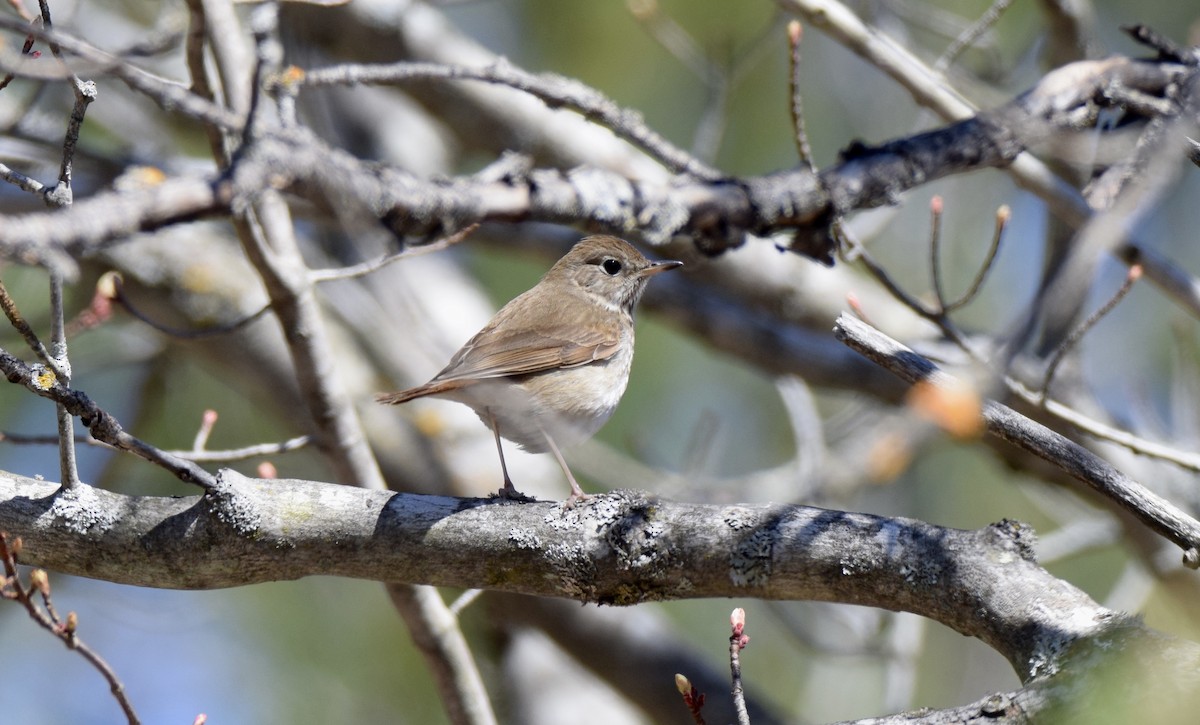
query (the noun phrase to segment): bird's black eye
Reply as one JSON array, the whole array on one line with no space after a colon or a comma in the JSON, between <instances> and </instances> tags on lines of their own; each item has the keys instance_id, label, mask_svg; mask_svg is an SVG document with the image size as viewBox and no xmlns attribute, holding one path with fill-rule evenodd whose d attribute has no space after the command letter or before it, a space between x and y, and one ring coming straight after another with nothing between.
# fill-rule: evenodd
<instances>
[{"instance_id":1,"label":"bird's black eye","mask_svg":"<svg viewBox=\"0 0 1200 725\"><path fill-rule=\"evenodd\" d=\"M601 265L606 274L612 276L616 276L621 271L622 267L621 262L613 258L606 258Z\"/></svg>"}]
</instances>

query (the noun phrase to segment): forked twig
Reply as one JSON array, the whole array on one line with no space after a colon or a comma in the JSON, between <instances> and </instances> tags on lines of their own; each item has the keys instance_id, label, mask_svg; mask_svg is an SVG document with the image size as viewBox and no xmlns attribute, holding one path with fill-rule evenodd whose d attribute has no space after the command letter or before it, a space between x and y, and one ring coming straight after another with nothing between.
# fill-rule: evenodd
<instances>
[{"instance_id":1,"label":"forked twig","mask_svg":"<svg viewBox=\"0 0 1200 725\"><path fill-rule=\"evenodd\" d=\"M9 542L8 534L0 531L0 558L3 562L4 576L0 583L0 598L12 600L21 604L34 622L63 642L68 649L76 651L100 673L108 683L112 693L131 725L136 725L140 720L126 694L124 686L109 664L77 636L78 619L74 612L69 612L65 619L59 617L51 601L49 577L44 569L34 569L29 575L29 587L22 583L17 566L22 544L20 537ZM41 600L41 607L34 598L35 591Z\"/></svg>"}]
</instances>

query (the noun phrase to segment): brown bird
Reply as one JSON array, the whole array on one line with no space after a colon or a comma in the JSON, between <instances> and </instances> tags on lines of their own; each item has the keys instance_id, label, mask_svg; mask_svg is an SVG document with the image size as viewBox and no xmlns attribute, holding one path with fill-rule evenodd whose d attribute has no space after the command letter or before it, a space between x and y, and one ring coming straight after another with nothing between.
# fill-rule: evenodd
<instances>
[{"instance_id":1,"label":"brown bird","mask_svg":"<svg viewBox=\"0 0 1200 725\"><path fill-rule=\"evenodd\" d=\"M400 404L423 396L436 396L468 405L494 433L504 479L501 497L523 500L508 474L500 440L501 436L532 452L552 452L572 486L567 506L587 497L575 479L558 449L589 438L609 419L626 388L634 349L633 310L651 276L683 265L677 261L652 262L625 241L611 236L590 236L579 242L547 272L537 285L509 302L454 355L446 367L425 385L376 397L379 403Z\"/></svg>"}]
</instances>

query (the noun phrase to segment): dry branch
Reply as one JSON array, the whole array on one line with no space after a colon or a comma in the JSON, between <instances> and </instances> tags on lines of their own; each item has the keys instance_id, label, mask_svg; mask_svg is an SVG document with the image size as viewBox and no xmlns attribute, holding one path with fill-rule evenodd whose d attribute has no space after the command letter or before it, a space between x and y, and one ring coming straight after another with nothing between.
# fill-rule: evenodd
<instances>
[{"instance_id":1,"label":"dry branch","mask_svg":"<svg viewBox=\"0 0 1200 725\"><path fill-rule=\"evenodd\" d=\"M56 215L39 213L0 218L0 248L6 256L34 263L65 265L62 252L77 254L138 232L244 207L268 189L286 189L327 204L366 200L364 210L404 237L429 237L452 233L472 223L531 221L584 224L622 234L636 233L654 245L681 235L691 237L703 251L713 253L742 244L747 233L763 236L786 231L801 232L792 247L818 259L831 261L827 224L848 212L894 203L899 193L944 176L985 168L1005 166L1032 144L1043 144L1088 126L1114 86L1135 88L1145 97L1158 99L1189 79L1196 69L1166 62L1136 61L1118 57L1101 63L1081 62L1056 71L1028 92L1000 108L939 129L870 148L858 145L845 152L843 161L816 174L805 168L740 179L705 181L684 175L667 183L635 180L598 168L535 169L500 179L469 177L441 180L424 178L393 167L364 163L297 129L265 131L241 150L236 166L225 178L175 177L153 186L99 195ZM1161 98L1161 113L1175 110L1169 98Z\"/></svg>"},{"instance_id":2,"label":"dry branch","mask_svg":"<svg viewBox=\"0 0 1200 725\"><path fill-rule=\"evenodd\" d=\"M1046 460L1124 508L1157 533L1175 543L1184 551L1183 563L1192 568L1200 567L1200 523L1179 508L1128 477L1105 460L1056 432L995 401L985 401L982 412L988 432ZM861 321L847 315L839 318L835 332L847 345L910 383L925 382L940 386L947 385L962 387L962 383L938 368L935 364Z\"/></svg>"}]
</instances>

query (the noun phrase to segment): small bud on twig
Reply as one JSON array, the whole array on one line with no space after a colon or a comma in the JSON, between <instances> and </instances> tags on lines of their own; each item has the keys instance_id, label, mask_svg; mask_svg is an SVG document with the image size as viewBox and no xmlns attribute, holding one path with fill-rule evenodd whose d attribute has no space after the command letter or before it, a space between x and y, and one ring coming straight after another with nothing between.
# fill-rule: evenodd
<instances>
[{"instance_id":1,"label":"small bud on twig","mask_svg":"<svg viewBox=\"0 0 1200 725\"><path fill-rule=\"evenodd\" d=\"M692 691L692 685L685 675L678 673L675 676L675 684L678 691L681 695L687 696Z\"/></svg>"},{"instance_id":2,"label":"small bud on twig","mask_svg":"<svg viewBox=\"0 0 1200 725\"><path fill-rule=\"evenodd\" d=\"M43 569L38 568L33 570L30 574L30 581L31 587L35 589L44 597L50 596L50 585L47 572Z\"/></svg>"}]
</instances>

